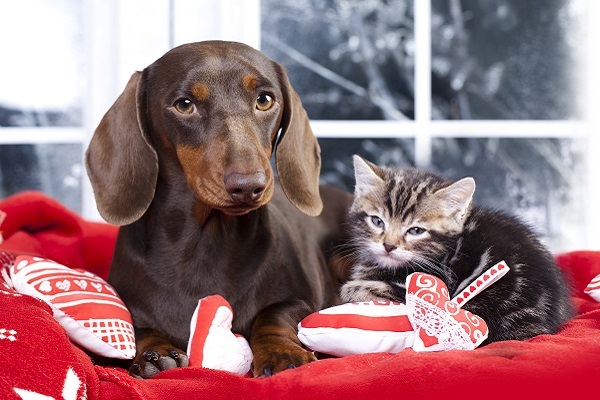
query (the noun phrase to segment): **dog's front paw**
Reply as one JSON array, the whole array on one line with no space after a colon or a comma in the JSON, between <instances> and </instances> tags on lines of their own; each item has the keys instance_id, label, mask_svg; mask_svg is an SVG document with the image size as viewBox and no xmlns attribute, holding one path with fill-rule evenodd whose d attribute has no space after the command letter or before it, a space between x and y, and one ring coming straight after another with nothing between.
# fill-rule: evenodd
<instances>
[{"instance_id":1,"label":"dog's front paw","mask_svg":"<svg viewBox=\"0 0 600 400\"><path fill-rule=\"evenodd\" d=\"M295 344L283 345L273 345L267 346L262 346L253 349L254 354L253 365L253 372L255 377L267 377L282 371L298 367L316 360L315 355L311 352L306 350L300 346Z\"/></svg>"},{"instance_id":2,"label":"dog's front paw","mask_svg":"<svg viewBox=\"0 0 600 400\"><path fill-rule=\"evenodd\" d=\"M189 365L187 353L172 346L163 345L151 348L136 356L129 370L131 376L144 379L153 377L155 375L160 372L179 367L185 367Z\"/></svg>"}]
</instances>

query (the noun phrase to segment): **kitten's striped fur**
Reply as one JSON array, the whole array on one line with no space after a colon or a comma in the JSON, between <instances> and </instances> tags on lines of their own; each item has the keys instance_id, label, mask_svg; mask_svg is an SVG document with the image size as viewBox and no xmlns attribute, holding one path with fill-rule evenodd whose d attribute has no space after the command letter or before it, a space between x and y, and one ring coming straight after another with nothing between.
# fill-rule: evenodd
<instances>
[{"instance_id":1,"label":"kitten's striped fur","mask_svg":"<svg viewBox=\"0 0 600 400\"><path fill-rule=\"evenodd\" d=\"M354 202L350 210L348 222L350 239L342 254L355 260L350 280L343 285L341 291L342 300L348 302L378 299L405 300L405 277L414 271L421 271L435 275L446 281L452 298L483 272L501 260L505 260L511 269L507 275L466 304L464 308L482 317L488 324L490 331L487 342L513 339L522 340L544 333L555 333L572 314L568 287L548 250L542 245L529 228L514 217L502 212L471 206L475 185L473 178L465 178L455 182L449 182L434 174L413 169L380 168L355 155L356 185Z\"/></svg>"}]
</instances>

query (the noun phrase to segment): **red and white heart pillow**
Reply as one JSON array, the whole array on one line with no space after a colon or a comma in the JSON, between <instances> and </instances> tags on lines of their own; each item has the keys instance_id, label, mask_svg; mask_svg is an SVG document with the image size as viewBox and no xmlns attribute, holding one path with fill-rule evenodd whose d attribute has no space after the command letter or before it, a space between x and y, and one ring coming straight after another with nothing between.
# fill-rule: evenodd
<instances>
[{"instance_id":1,"label":"red and white heart pillow","mask_svg":"<svg viewBox=\"0 0 600 400\"><path fill-rule=\"evenodd\" d=\"M8 270L12 285L17 292L33 296L47 303L52 308L55 318L64 328L72 341L95 353L109 358L132 359L136 352L133 324L129 311L111 286L100 277L87 271L72 269L50 260L36 257L18 256Z\"/></svg>"},{"instance_id":2,"label":"red and white heart pillow","mask_svg":"<svg viewBox=\"0 0 600 400\"><path fill-rule=\"evenodd\" d=\"M190 328L190 340L188 344L187 354L189 358L189 365L225 371L240 375L246 375L250 372L253 355L247 340L243 336L232 333L233 310L229 303L220 295L211 295L201 299L192 317Z\"/></svg>"},{"instance_id":3,"label":"red and white heart pillow","mask_svg":"<svg viewBox=\"0 0 600 400\"><path fill-rule=\"evenodd\" d=\"M505 262L500 262L478 277L455 297L450 301L446 285L436 277L421 273L413 273L406 279L407 293L407 304L376 301L357 303L349 303L325 309L310 315L300 322L298 336L301 342L311 350L337 356L342 356L372 352L387 352L396 353L406 348L412 348L416 351L434 351L456 349L472 349L480 345L487 337L487 326L482 319L460 308L479 293L505 275L510 270Z\"/></svg>"}]
</instances>

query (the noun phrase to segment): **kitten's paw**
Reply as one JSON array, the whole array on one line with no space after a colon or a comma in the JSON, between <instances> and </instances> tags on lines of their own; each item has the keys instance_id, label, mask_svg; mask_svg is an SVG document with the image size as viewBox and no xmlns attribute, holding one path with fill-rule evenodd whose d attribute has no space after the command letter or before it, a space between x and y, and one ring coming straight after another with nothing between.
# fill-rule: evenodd
<instances>
[{"instance_id":1,"label":"kitten's paw","mask_svg":"<svg viewBox=\"0 0 600 400\"><path fill-rule=\"evenodd\" d=\"M390 286L386 283L378 281L352 280L354 281L349 281L342 286L340 292L340 297L342 301L347 303L354 302L383 301L388 301L394 298Z\"/></svg>"}]
</instances>

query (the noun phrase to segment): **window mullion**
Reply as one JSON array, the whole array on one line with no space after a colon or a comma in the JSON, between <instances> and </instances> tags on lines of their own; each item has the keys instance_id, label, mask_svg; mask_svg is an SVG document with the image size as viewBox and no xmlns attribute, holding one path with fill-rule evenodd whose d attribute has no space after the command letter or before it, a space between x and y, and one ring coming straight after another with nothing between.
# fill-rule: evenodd
<instances>
[{"instance_id":1,"label":"window mullion","mask_svg":"<svg viewBox=\"0 0 600 400\"><path fill-rule=\"evenodd\" d=\"M86 138L85 129L81 127L2 127L0 130L0 145L31 144L72 143L81 143L85 144Z\"/></svg>"},{"instance_id":2,"label":"window mullion","mask_svg":"<svg viewBox=\"0 0 600 400\"><path fill-rule=\"evenodd\" d=\"M414 128L415 140L415 162L418 167L428 167L431 163L432 148L431 143L432 140L430 128L431 120L431 4L429 0L420 0L414 2L415 36L415 90L414 98L415 104L415 124Z\"/></svg>"}]
</instances>

